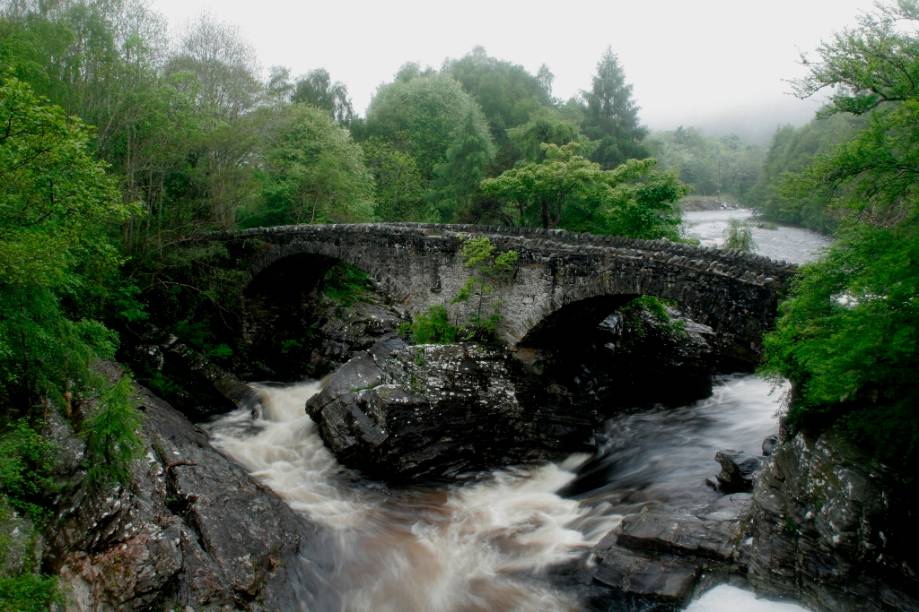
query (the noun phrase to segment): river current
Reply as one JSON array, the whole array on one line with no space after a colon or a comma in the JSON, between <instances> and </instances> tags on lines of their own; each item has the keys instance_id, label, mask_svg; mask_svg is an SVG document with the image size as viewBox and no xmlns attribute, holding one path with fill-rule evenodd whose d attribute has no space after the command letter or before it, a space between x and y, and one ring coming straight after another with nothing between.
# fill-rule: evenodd
<instances>
[{"instance_id":1,"label":"river current","mask_svg":"<svg viewBox=\"0 0 919 612\"><path fill-rule=\"evenodd\" d=\"M729 447L758 455L763 438L777 431L777 418L786 389L749 374L721 378L710 398L675 409L653 409L617 416L606 423L600 450L595 456L573 455L563 462L494 471L482 480L446 488L392 489L366 480L337 463L304 410L305 400L321 388L318 380L289 385L259 384L261 410L239 409L207 425L213 444L247 468L255 477L278 493L293 508L332 531L336 571L327 580L340 610L394 612L501 610L581 610L573 594L552 588L543 570L583 555L628 514L650 505L685 511L709 504L719 495L704 483L718 471L714 452ZM755 229L754 238L764 255L799 262L809 260L827 241L818 235L793 228ZM797 605L756 599L752 593L723 585L703 594L686 609L694 612L739 610L771 612L804 610ZM685 214L684 230L708 246L716 246L730 217L749 217L749 211L705 211Z\"/></svg>"}]
</instances>

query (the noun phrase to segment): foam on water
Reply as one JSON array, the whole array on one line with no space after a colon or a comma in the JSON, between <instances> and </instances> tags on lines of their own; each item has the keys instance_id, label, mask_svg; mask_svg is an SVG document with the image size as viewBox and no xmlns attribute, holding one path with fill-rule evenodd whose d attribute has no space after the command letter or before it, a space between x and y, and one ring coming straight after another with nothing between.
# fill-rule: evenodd
<instances>
[{"instance_id":1,"label":"foam on water","mask_svg":"<svg viewBox=\"0 0 919 612\"><path fill-rule=\"evenodd\" d=\"M557 492L576 477L572 469L586 458L577 454L564 463L497 471L487 480L443 490L389 491L381 487L371 487L340 466L323 444L315 425L304 411L305 400L319 390L319 383L308 382L284 387L259 385L262 417L253 417L250 410L238 410L209 425L214 445L244 465L257 478L277 492L293 508L336 531L341 569L332 580L343 596L345 609L352 610L553 610L578 609L571 597L527 578L544 568L584 554L622 518L604 505L590 505L558 496Z\"/></svg>"},{"instance_id":2,"label":"foam on water","mask_svg":"<svg viewBox=\"0 0 919 612\"><path fill-rule=\"evenodd\" d=\"M685 612L809 612L809 610L797 604L758 598L754 593L730 585L720 585L709 590L687 607Z\"/></svg>"}]
</instances>

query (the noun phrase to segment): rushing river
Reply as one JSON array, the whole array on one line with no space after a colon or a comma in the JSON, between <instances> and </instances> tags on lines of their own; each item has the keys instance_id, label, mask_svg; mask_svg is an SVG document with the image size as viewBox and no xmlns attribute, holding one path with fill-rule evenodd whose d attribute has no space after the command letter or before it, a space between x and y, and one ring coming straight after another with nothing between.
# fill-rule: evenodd
<instances>
[{"instance_id":1,"label":"rushing river","mask_svg":"<svg viewBox=\"0 0 919 612\"><path fill-rule=\"evenodd\" d=\"M392 489L363 479L339 465L324 445L304 409L305 400L320 389L316 381L290 385L258 385L262 408L255 417L250 409L240 409L208 425L214 443L287 501L292 508L329 527L334 535L336 570L328 579L340 610L395 612L502 610L580 610L580 604L571 593L554 590L542 573L546 568L582 556L625 516L649 504L678 510L702 507L719 495L704 484L719 469L713 458L717 449L732 448L758 454L762 439L775 431L784 391L752 375L724 377L707 400L675 409L654 409L618 416L607 423L600 453L594 456L574 455L563 462L497 471L481 481L445 488ZM720 610L801 610L796 606L756 600L751 594L732 587L719 587L703 595L688 608L696 612ZM688 213L686 230L708 244L719 239L728 219L740 211ZM792 243L780 249L783 259L804 261L824 243L818 235L799 242L794 232ZM771 240L759 244L777 244L788 230L782 227Z\"/></svg>"}]
</instances>

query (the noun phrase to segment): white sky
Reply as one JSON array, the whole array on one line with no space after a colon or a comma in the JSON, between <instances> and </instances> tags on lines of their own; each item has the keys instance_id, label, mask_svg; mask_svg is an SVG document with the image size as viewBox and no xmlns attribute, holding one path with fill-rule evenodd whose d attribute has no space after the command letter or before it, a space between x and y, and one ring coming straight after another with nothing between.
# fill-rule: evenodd
<instances>
[{"instance_id":1,"label":"white sky","mask_svg":"<svg viewBox=\"0 0 919 612\"><path fill-rule=\"evenodd\" d=\"M607 45L611 45L631 82L643 122L655 129L668 129L680 125L709 124L716 118L737 124L771 119L800 122L810 117L817 103L798 101L788 95L787 79L802 75L798 52L811 50L841 28L855 25L855 15L872 8L872 0L609 0L605 1L481 0L327 0L320 2L308 0L151 0L151 8L167 16L173 33L180 33L205 11L218 19L238 26L243 37L254 47L264 71L274 65L288 66L295 76L321 66L347 85L357 111L363 114L377 86L390 80L401 65L410 61L439 68L445 58L458 58L480 44L492 56L518 63L533 73L545 62L555 75L554 96L565 99L589 87L596 63Z\"/></svg>"}]
</instances>

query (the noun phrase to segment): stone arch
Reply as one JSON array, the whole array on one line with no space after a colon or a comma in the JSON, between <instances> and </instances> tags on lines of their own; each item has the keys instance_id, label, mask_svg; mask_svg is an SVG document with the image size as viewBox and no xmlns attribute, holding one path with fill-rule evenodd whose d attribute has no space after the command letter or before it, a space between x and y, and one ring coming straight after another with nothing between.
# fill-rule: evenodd
<instances>
[{"instance_id":1,"label":"stone arch","mask_svg":"<svg viewBox=\"0 0 919 612\"><path fill-rule=\"evenodd\" d=\"M338 256L342 251L323 247L321 243L297 248L273 249L260 255L248 268L249 281L242 292L242 314L241 343L251 362L251 368L256 376L279 380L297 380L304 376L317 377L326 374L329 367L345 356L350 338L339 316L342 311L324 290L328 272L339 263L353 266L373 277L373 269L367 270L360 258Z\"/></svg>"}]
</instances>

